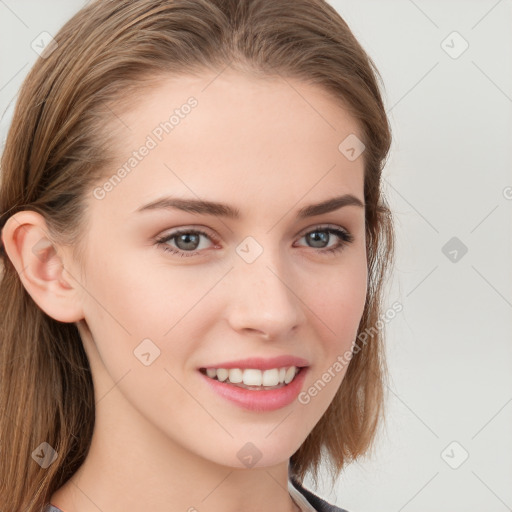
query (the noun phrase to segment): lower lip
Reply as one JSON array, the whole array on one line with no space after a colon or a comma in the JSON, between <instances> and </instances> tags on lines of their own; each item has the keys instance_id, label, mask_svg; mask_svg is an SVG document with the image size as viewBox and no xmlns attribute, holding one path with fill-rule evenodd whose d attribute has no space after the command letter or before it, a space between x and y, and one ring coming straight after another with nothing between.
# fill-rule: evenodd
<instances>
[{"instance_id":1,"label":"lower lip","mask_svg":"<svg viewBox=\"0 0 512 512\"><path fill-rule=\"evenodd\" d=\"M217 394L245 409L256 411L273 411L284 407L290 404L296 399L302 388L308 368L302 367L299 372L291 383L280 388L272 390L250 390L215 380L201 373L200 374Z\"/></svg>"}]
</instances>

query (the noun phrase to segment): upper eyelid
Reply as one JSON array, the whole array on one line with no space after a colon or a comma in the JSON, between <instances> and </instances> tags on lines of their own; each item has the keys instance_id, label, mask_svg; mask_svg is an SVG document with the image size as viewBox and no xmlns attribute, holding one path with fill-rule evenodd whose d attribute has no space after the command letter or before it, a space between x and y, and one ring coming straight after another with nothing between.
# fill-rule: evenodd
<instances>
[{"instance_id":1,"label":"upper eyelid","mask_svg":"<svg viewBox=\"0 0 512 512\"><path fill-rule=\"evenodd\" d=\"M187 233L191 232L196 233L203 235L207 235L209 237L213 240L217 240L219 237L213 233L210 229L202 226L201 227L197 226L193 226L189 227L182 227L176 228L168 233L155 237L159 240L165 239L170 240L182 233Z\"/></svg>"},{"instance_id":2,"label":"upper eyelid","mask_svg":"<svg viewBox=\"0 0 512 512\"><path fill-rule=\"evenodd\" d=\"M345 232L350 235L350 231L346 228L342 226L335 224L331 223L327 223L323 224L321 223L319 224L312 226L314 227L305 228L299 232L300 237L301 236L305 236L303 235L316 230L320 231L322 230L333 229L340 230Z\"/></svg>"}]
</instances>

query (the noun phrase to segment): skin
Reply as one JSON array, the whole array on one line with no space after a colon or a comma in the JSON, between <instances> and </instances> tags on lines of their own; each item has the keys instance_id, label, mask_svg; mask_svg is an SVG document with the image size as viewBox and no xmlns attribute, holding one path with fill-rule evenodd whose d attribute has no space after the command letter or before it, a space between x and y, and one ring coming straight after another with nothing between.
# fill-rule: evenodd
<instances>
[{"instance_id":1,"label":"skin","mask_svg":"<svg viewBox=\"0 0 512 512\"><path fill-rule=\"evenodd\" d=\"M123 121L116 128L115 159L121 167L160 122L193 95L199 103L102 201L88 194L86 246L83 268L72 258L71 247L49 243L44 250L48 230L43 217L28 210L11 217L1 234L8 254L20 274L24 286L41 309L57 320L77 323L92 368L96 401L96 422L90 453L77 473L50 500L66 512L177 511L225 512L298 509L287 492L288 462L329 406L346 372L346 366L306 405L296 402L270 413L244 410L211 391L196 368L251 356L272 357L290 353L311 363L302 390L309 388L344 352L351 349L364 308L367 278L364 207L349 205L332 212L300 220L295 214L301 207L349 192L364 202L363 157L350 162L337 147L352 132L362 138L356 121L322 89L290 79L260 79L225 70L220 76L207 75L163 79L150 94L143 94L130 110L117 114ZM219 201L239 208L240 220L170 209L135 212L137 208L167 194L187 198ZM185 227L204 229L217 238L200 237L199 255L184 257L166 252L154 239ZM336 253L321 253L321 249L344 241L331 234L322 245L305 235L320 231L328 224L348 231L355 239ZM236 253L237 246L249 235L264 249L250 265ZM160 349L160 355L147 367L134 354L134 350L147 337ZM261 459L251 469L243 465L236 453L249 441L261 452ZM166 245L186 252L187 246L175 238ZM42 248L39 257L31 250L37 243ZM119 167L114 167L105 174L109 178Z\"/></svg>"}]
</instances>

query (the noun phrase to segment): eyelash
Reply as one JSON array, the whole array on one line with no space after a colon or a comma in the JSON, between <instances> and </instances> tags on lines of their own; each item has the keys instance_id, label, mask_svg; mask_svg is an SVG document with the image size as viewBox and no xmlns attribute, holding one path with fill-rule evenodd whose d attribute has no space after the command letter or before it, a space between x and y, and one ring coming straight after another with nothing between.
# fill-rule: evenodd
<instances>
[{"instance_id":1,"label":"eyelash","mask_svg":"<svg viewBox=\"0 0 512 512\"><path fill-rule=\"evenodd\" d=\"M199 229L181 229L163 237L156 239L156 244L161 247L164 251L183 257L195 256L202 251L184 251L171 247L166 243L172 240L183 234L199 234L214 240L211 241L217 242L211 235ZM340 239L340 242L335 246L328 248L321 248L316 251L325 254L334 254L339 252L345 248L345 246L353 242L354 238L347 230L331 227L318 226L314 229L307 232L299 238L302 238L314 232L323 232L335 235Z\"/></svg>"}]
</instances>

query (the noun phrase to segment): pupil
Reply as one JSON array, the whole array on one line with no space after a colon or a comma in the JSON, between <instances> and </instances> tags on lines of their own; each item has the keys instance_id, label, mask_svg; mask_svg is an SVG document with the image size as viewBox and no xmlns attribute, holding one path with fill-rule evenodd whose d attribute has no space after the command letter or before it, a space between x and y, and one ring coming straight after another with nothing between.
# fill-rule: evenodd
<instances>
[{"instance_id":1,"label":"pupil","mask_svg":"<svg viewBox=\"0 0 512 512\"><path fill-rule=\"evenodd\" d=\"M183 234L179 236L177 240L177 244L180 249L193 249L197 248L198 239L198 235L196 234ZM184 242L186 245L185 247L181 246L180 248L180 242ZM192 244L192 248L190 245L188 244ZM192 238L192 242L190 241Z\"/></svg>"},{"instance_id":2,"label":"pupil","mask_svg":"<svg viewBox=\"0 0 512 512\"><path fill-rule=\"evenodd\" d=\"M328 241L329 234L326 232L319 231L318 232L314 232L314 233L309 235L310 239L314 242L312 243L317 243L318 241L327 243ZM321 246L313 245L316 247L324 247L320 245Z\"/></svg>"}]
</instances>

